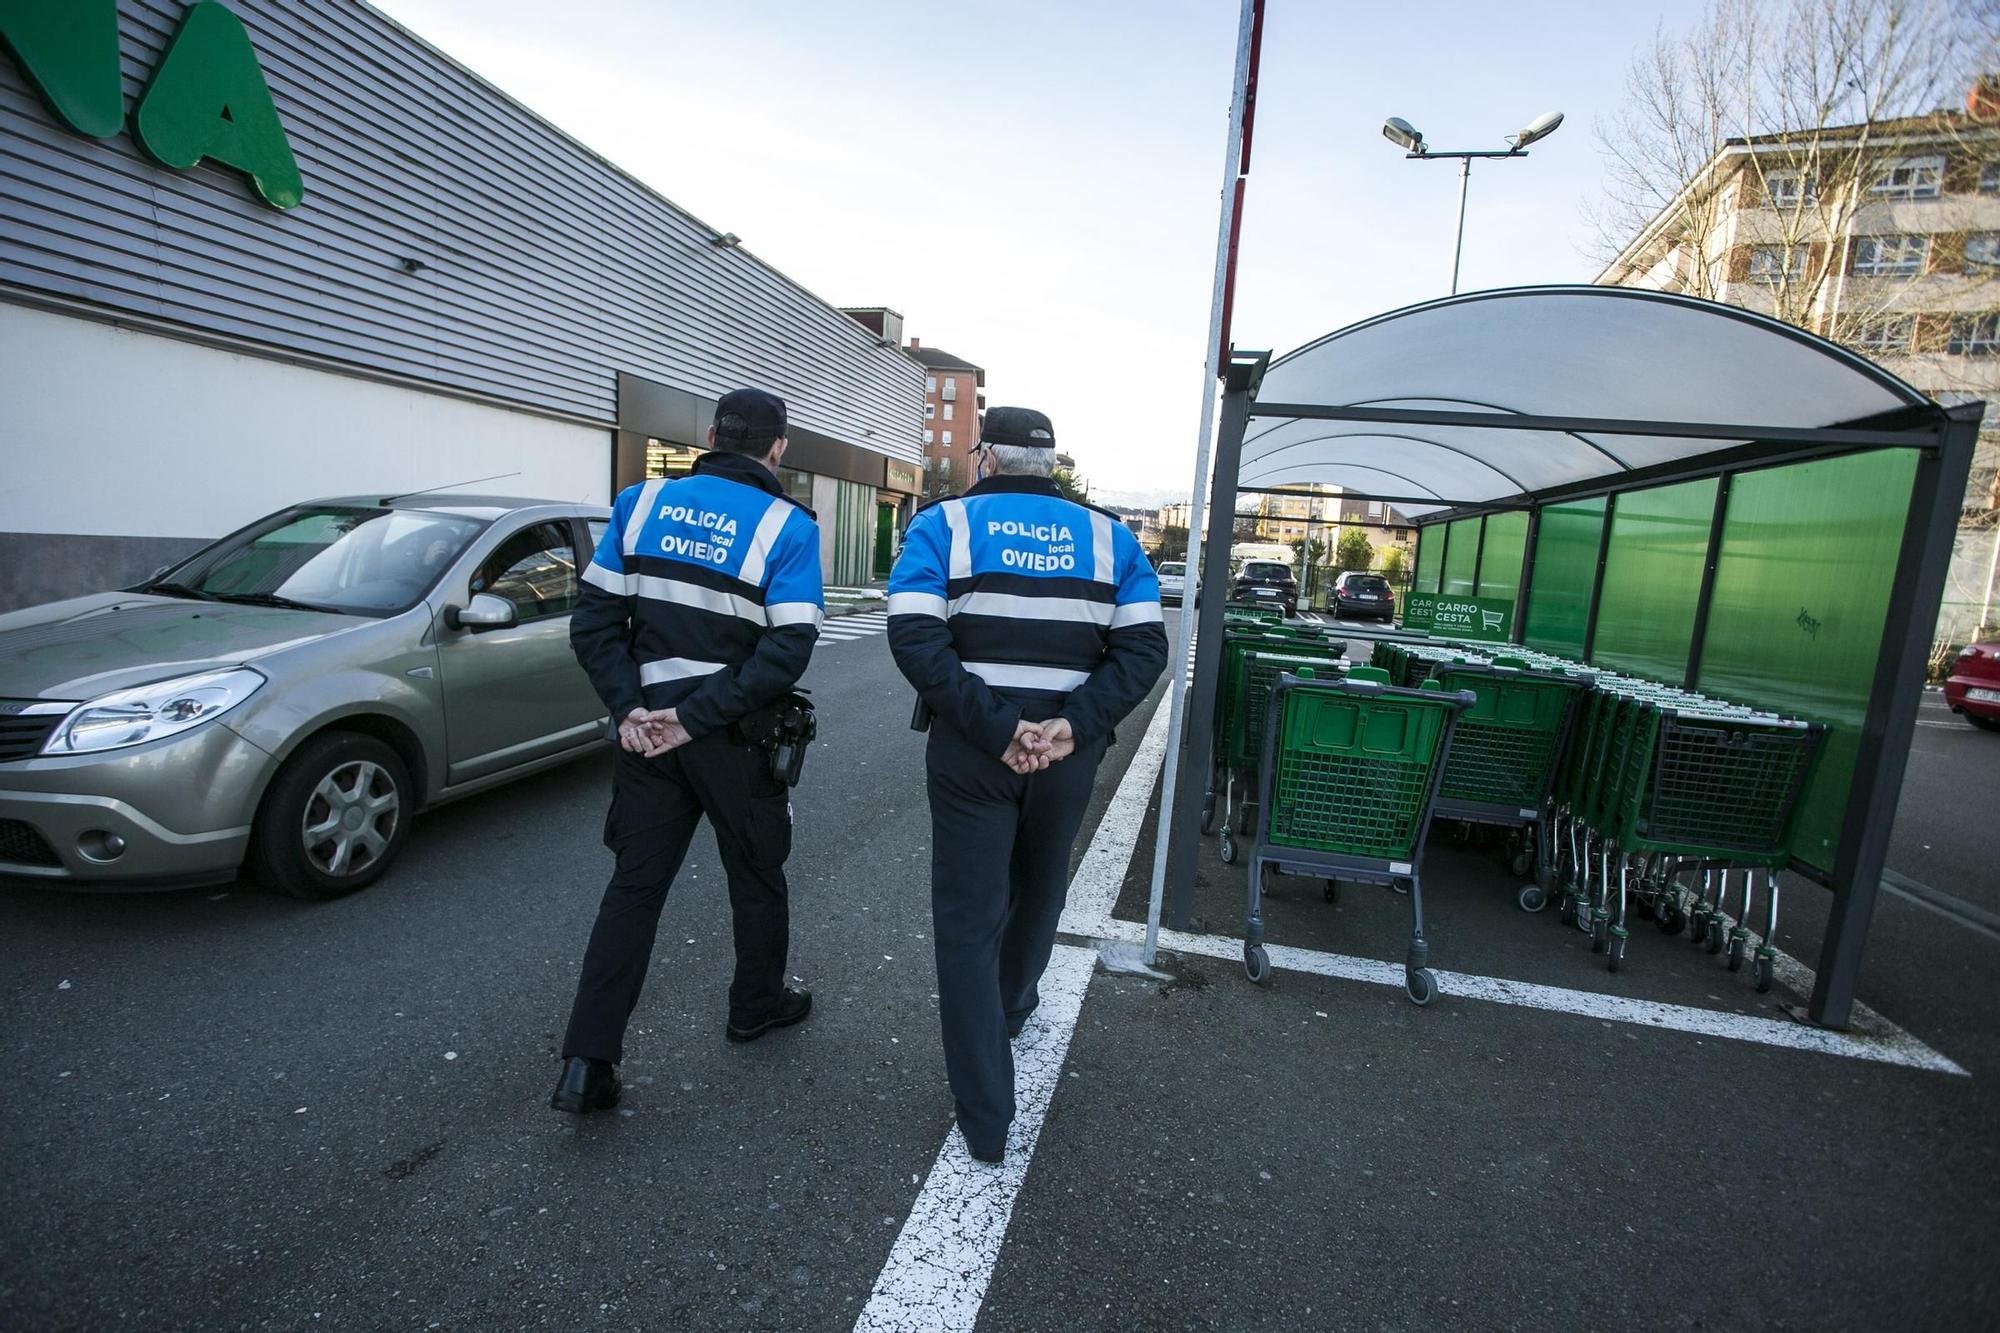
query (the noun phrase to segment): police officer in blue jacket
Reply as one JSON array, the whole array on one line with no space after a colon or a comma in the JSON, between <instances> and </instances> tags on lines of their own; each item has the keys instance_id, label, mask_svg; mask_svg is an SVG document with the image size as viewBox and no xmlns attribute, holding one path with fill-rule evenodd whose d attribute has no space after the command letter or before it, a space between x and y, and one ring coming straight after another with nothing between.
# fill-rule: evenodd
<instances>
[{"instance_id":1,"label":"police officer in blue jacket","mask_svg":"<svg viewBox=\"0 0 2000 1333\"><path fill-rule=\"evenodd\" d=\"M1112 728L1147 695L1166 662L1166 644L1156 576L1129 529L1112 514L1063 499L1052 480L1055 440L1048 417L1030 409L997 406L985 414L980 445L982 479L962 497L935 502L914 515L890 583L888 636L894 658L931 716L926 763L933 832L933 915L943 1046L960 1129L973 1158L999 1163L1015 1111L1010 1043L1039 1003L1038 983L1051 955L1066 891L1070 855Z\"/></svg>"},{"instance_id":2,"label":"police officer in blue jacket","mask_svg":"<svg viewBox=\"0 0 2000 1333\"><path fill-rule=\"evenodd\" d=\"M813 513L786 495L774 475L787 445L785 404L767 391L739 388L720 399L706 452L685 479L647 481L619 493L608 528L586 571L571 622L571 646L614 719L618 748L604 839L617 861L592 930L562 1051L564 1065L551 1105L562 1112L584 1113L617 1105L623 1035L645 979L662 905L703 814L715 830L732 906L736 960L725 1035L744 1042L808 1016L811 994L784 986L789 940L788 890L783 868L792 842L789 795L764 750L731 737L731 724L787 695L807 667L824 612L818 536Z\"/></svg>"}]
</instances>

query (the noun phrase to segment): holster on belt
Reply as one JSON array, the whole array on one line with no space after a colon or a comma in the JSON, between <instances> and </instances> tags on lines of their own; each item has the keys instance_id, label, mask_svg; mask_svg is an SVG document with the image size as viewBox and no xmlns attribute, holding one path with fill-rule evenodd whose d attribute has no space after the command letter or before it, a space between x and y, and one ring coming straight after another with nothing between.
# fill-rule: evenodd
<instances>
[{"instance_id":1,"label":"holster on belt","mask_svg":"<svg viewBox=\"0 0 2000 1333\"><path fill-rule=\"evenodd\" d=\"M807 692L795 689L774 702L749 713L729 725L727 734L733 742L763 749L769 754L774 777L788 786L796 786L801 777L806 753L816 734L816 713Z\"/></svg>"}]
</instances>

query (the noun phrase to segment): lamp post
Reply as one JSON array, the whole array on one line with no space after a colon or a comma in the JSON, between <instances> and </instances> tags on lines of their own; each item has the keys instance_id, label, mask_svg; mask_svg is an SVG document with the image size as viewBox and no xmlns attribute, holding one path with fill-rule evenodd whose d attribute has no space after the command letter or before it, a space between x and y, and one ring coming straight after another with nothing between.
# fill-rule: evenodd
<instances>
[{"instance_id":1,"label":"lamp post","mask_svg":"<svg viewBox=\"0 0 2000 1333\"><path fill-rule=\"evenodd\" d=\"M1451 294L1456 295L1459 278L1470 163L1475 158L1503 159L1525 156L1528 145L1554 132L1562 123L1564 115L1560 111L1544 114L1506 141L1511 145L1503 150L1436 151L1429 148L1421 132L1401 117L1391 117L1383 124L1382 133L1391 143L1405 150L1407 158L1425 160L1455 159L1461 161L1461 184L1451 289Z\"/></svg>"}]
</instances>

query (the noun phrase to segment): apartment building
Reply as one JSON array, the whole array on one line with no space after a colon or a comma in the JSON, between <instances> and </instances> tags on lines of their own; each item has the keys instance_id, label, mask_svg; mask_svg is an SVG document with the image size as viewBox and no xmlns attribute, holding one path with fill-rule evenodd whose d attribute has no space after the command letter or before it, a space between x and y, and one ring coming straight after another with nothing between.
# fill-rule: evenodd
<instances>
[{"instance_id":1,"label":"apartment building","mask_svg":"<svg viewBox=\"0 0 2000 1333\"><path fill-rule=\"evenodd\" d=\"M2000 591L1994 584L1996 510L2000 510L2000 81L1989 77L1971 91L1963 108L1908 119L1730 140L1597 278L1597 283L1695 295L1767 314L1841 342L1941 401L1987 400L1987 418L1967 488L1952 571L1937 633L1956 643L2000 615Z\"/></svg>"},{"instance_id":2,"label":"apartment building","mask_svg":"<svg viewBox=\"0 0 2000 1333\"><path fill-rule=\"evenodd\" d=\"M927 348L915 337L908 339L907 353L925 372L923 438L925 464L924 493L926 499L962 493L977 479L971 454L978 441L981 418L985 407L985 373L982 367L937 348Z\"/></svg>"}]
</instances>

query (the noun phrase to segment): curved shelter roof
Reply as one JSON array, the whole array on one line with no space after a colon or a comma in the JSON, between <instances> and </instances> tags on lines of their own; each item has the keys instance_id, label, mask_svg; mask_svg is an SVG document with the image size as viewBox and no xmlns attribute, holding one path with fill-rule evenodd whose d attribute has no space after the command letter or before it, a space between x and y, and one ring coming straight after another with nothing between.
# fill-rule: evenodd
<instances>
[{"instance_id":1,"label":"curved shelter roof","mask_svg":"<svg viewBox=\"0 0 2000 1333\"><path fill-rule=\"evenodd\" d=\"M1615 287L1546 286L1473 293L1390 312L1339 330L1271 362L1256 393L1242 443L1239 486L1258 489L1316 482L1395 500L1411 516L1607 489L1730 460L1763 444L1865 446L1898 442L1889 433L1932 420L1938 409L1923 394L1859 355L1776 319L1694 298Z\"/></svg>"}]
</instances>

